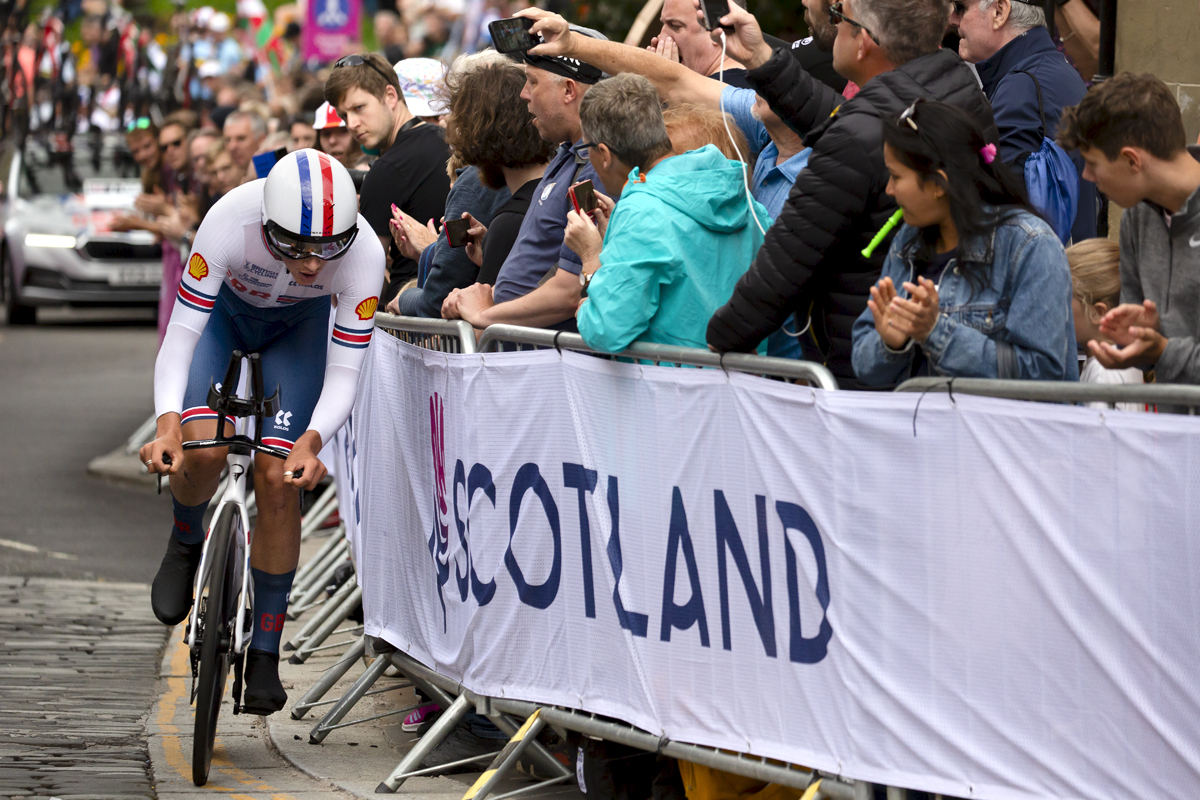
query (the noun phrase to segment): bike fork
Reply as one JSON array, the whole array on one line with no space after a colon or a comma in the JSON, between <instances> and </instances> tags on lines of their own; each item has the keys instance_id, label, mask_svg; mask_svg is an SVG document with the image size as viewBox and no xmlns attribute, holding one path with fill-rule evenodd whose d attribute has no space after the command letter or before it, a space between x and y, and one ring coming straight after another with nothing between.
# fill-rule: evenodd
<instances>
[{"instance_id":1,"label":"bike fork","mask_svg":"<svg viewBox=\"0 0 1200 800\"><path fill-rule=\"evenodd\" d=\"M236 620L230 645L234 660L234 714L240 713L243 654L249 632L245 625L247 600L253 603L253 589L250 577L250 557L249 516L246 505L247 477L251 460L251 455L231 452L228 456L229 478L226 488L211 517L213 524L218 520L225 505L234 504L240 518L240 535L233 543L232 560L226 560L233 575L240 573L241 581L237 589L235 605ZM208 580L211 563L210 545L212 541L211 528L207 532L193 590L194 601L186 631L186 642L189 648L193 682L192 699L194 703L198 675L199 641L197 637L201 610L201 594ZM219 626L213 621L208 626L208 633L214 635Z\"/></svg>"}]
</instances>

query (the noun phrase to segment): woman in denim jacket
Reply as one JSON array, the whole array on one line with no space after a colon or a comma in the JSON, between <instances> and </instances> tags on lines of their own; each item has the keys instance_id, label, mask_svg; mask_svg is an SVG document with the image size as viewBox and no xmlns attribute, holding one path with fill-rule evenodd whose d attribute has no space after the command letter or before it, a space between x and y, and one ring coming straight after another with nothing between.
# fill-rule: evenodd
<instances>
[{"instance_id":1,"label":"woman in denim jacket","mask_svg":"<svg viewBox=\"0 0 1200 800\"><path fill-rule=\"evenodd\" d=\"M895 237L866 310L853 327L853 365L858 378L869 385L886 386L920 374L966 377L1079 380L1071 305L1071 277L1062 245L1049 225L1030 208L1023 187L996 156L996 144L987 144L974 122L963 111L944 103L917 101L896 119L884 122L884 158L891 177L887 189L902 210L905 223Z\"/></svg>"}]
</instances>

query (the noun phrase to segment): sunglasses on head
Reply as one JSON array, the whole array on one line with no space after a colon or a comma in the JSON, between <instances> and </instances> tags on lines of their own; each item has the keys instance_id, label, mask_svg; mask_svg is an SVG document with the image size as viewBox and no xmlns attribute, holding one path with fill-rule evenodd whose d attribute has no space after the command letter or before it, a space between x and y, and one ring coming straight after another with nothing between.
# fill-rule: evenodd
<instances>
[{"instance_id":1,"label":"sunglasses on head","mask_svg":"<svg viewBox=\"0 0 1200 800\"><path fill-rule=\"evenodd\" d=\"M876 35L864 25L846 16L843 10L844 2L837 2L830 5L828 13L830 23L835 26L842 22L845 22L866 32L876 45L881 44Z\"/></svg>"},{"instance_id":2,"label":"sunglasses on head","mask_svg":"<svg viewBox=\"0 0 1200 800\"><path fill-rule=\"evenodd\" d=\"M127 131L144 130L149 128L151 124L151 120L147 117L141 117L134 120L130 121L127 127Z\"/></svg>"},{"instance_id":3,"label":"sunglasses on head","mask_svg":"<svg viewBox=\"0 0 1200 800\"><path fill-rule=\"evenodd\" d=\"M343 57L334 63L334 69L350 66L354 66L367 65L381 75L393 86L398 86L399 78L393 71L390 75L372 61L364 56L359 54L352 54Z\"/></svg>"}]
</instances>

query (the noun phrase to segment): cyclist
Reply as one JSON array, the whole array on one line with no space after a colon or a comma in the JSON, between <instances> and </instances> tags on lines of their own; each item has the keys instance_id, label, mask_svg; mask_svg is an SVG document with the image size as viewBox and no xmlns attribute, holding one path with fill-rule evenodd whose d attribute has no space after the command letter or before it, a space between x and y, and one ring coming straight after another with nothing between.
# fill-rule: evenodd
<instances>
[{"instance_id":1,"label":"cyclist","mask_svg":"<svg viewBox=\"0 0 1200 800\"><path fill-rule=\"evenodd\" d=\"M377 298L384 281L384 251L359 211L354 184L345 167L325 153L305 148L280 159L267 177L232 189L208 212L197 234L155 368L156 439L142 448L141 457L150 471L169 475L175 518L167 550L152 586L152 607L159 621L174 625L187 617L205 534L202 519L226 462L225 449L182 450L182 441L214 438L217 414L206 405L210 382L221 380L233 350L260 353L266 392L281 385L281 410L263 423L262 442L290 452L286 460L256 455L254 484L258 513L251 558L255 620L245 663L245 711L265 715L283 708L287 696L278 678L278 652L287 600L299 556L300 489L312 489L326 473L317 453L345 421L353 405L359 373L372 335ZM332 334L329 328L331 296L336 309Z\"/></svg>"}]
</instances>

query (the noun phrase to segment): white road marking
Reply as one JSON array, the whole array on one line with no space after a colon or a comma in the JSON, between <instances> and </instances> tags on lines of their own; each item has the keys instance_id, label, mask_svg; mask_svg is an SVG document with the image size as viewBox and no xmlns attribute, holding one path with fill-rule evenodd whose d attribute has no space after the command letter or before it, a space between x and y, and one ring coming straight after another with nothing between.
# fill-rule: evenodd
<instances>
[{"instance_id":1,"label":"white road marking","mask_svg":"<svg viewBox=\"0 0 1200 800\"><path fill-rule=\"evenodd\" d=\"M24 552L39 554L43 554L51 558L63 560L78 560L78 556L66 553L44 550L32 545L26 543L4 539L0 539L0 546L6 547Z\"/></svg>"}]
</instances>

